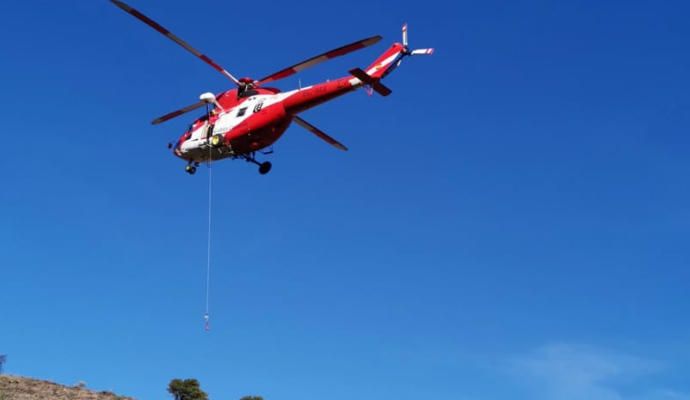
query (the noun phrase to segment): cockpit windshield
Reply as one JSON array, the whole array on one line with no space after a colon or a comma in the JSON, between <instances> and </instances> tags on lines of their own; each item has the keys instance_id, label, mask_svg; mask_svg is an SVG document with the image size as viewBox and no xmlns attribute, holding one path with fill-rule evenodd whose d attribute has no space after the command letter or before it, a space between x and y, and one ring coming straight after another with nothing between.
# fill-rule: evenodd
<instances>
[{"instance_id":1,"label":"cockpit windshield","mask_svg":"<svg viewBox=\"0 0 690 400\"><path fill-rule=\"evenodd\" d=\"M243 98L252 96L260 94L259 93L259 92L253 88L247 88L243 89L242 88L238 89L238 96L239 98Z\"/></svg>"}]
</instances>

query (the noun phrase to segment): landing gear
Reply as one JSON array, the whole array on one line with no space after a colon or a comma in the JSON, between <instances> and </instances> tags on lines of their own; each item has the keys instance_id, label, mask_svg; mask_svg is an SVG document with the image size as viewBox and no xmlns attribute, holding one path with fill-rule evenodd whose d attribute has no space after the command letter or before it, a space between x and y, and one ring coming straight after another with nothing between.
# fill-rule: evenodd
<instances>
[{"instance_id":1,"label":"landing gear","mask_svg":"<svg viewBox=\"0 0 690 400\"><path fill-rule=\"evenodd\" d=\"M264 175L271 171L272 165L270 162L264 162L259 165L259 173L262 175Z\"/></svg>"},{"instance_id":2,"label":"landing gear","mask_svg":"<svg viewBox=\"0 0 690 400\"><path fill-rule=\"evenodd\" d=\"M254 152L237 155L229 155L233 159L242 159L250 163L257 165L259 174L264 175L268 174L272 168L272 163L267 161L263 162L260 162L256 160ZM199 161L189 160L185 168L185 172L190 175L194 175L197 171L197 169L200 165Z\"/></svg>"},{"instance_id":3,"label":"landing gear","mask_svg":"<svg viewBox=\"0 0 690 400\"><path fill-rule=\"evenodd\" d=\"M255 153L249 153L251 154L247 154L239 156L239 157L244 159L246 161L255 164L259 166L259 170L258 170L261 175L264 175L271 171L272 165L271 163L267 161L262 163L258 162L255 158Z\"/></svg>"},{"instance_id":4,"label":"landing gear","mask_svg":"<svg viewBox=\"0 0 690 400\"><path fill-rule=\"evenodd\" d=\"M199 162L189 161L185 168L185 173L186 171L189 175L193 175L196 173L198 165L199 166L200 165Z\"/></svg>"}]
</instances>

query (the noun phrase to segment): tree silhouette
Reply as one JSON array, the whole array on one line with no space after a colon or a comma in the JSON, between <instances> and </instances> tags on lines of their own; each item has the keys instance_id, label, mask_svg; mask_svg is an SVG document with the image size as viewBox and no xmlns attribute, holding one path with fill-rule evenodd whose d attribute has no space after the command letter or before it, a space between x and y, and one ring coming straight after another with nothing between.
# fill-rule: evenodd
<instances>
[{"instance_id":1,"label":"tree silhouette","mask_svg":"<svg viewBox=\"0 0 690 400\"><path fill-rule=\"evenodd\" d=\"M167 391L172 394L175 400L208 400L207 394L202 390L201 390L199 382L195 379L187 379L183 380L179 379L174 379L170 381Z\"/></svg>"},{"instance_id":2,"label":"tree silhouette","mask_svg":"<svg viewBox=\"0 0 690 400\"><path fill-rule=\"evenodd\" d=\"M263 400L263 397L259 396L247 395L248 396L244 396L239 400Z\"/></svg>"}]
</instances>

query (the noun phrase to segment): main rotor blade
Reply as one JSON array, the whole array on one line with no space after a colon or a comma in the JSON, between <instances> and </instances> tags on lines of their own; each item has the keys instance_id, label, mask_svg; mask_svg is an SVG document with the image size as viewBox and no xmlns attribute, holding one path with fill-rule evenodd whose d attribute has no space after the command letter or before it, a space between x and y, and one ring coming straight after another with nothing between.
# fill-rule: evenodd
<instances>
[{"instance_id":1,"label":"main rotor blade","mask_svg":"<svg viewBox=\"0 0 690 400\"><path fill-rule=\"evenodd\" d=\"M300 117L295 115L293 118L296 123L306 129L321 139L335 147L341 150L346 151L349 149L345 146L316 127L312 125Z\"/></svg>"},{"instance_id":2,"label":"main rotor blade","mask_svg":"<svg viewBox=\"0 0 690 400\"><path fill-rule=\"evenodd\" d=\"M159 24L125 3L119 0L112 0L110 1L126 12L137 18L182 47L209 65L213 68L227 77L239 86L239 82L235 77L222 67L207 56L203 54Z\"/></svg>"},{"instance_id":3,"label":"main rotor blade","mask_svg":"<svg viewBox=\"0 0 690 400\"><path fill-rule=\"evenodd\" d=\"M341 47L324 53L306 60L265 77L258 81L259 85L269 82L276 81L285 78L303 70L334 58L345 55L354 51L359 50L372 45L380 41L382 37L378 35L372 37L360 40Z\"/></svg>"},{"instance_id":4,"label":"main rotor blade","mask_svg":"<svg viewBox=\"0 0 690 400\"><path fill-rule=\"evenodd\" d=\"M189 112L197 109L205 105L207 103L204 101L200 101L198 102L178 110L171 112L152 121L153 125L159 124Z\"/></svg>"}]
</instances>

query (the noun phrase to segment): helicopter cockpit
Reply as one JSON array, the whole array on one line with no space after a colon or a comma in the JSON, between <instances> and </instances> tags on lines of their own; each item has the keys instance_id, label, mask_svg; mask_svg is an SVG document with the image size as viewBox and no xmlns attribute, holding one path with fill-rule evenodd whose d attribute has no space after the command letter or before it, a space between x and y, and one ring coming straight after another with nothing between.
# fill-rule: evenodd
<instances>
[{"instance_id":1,"label":"helicopter cockpit","mask_svg":"<svg viewBox=\"0 0 690 400\"><path fill-rule=\"evenodd\" d=\"M242 98L249 97L259 94L259 93L255 88L254 80L250 78L243 78L239 80L238 91L238 98Z\"/></svg>"}]
</instances>

